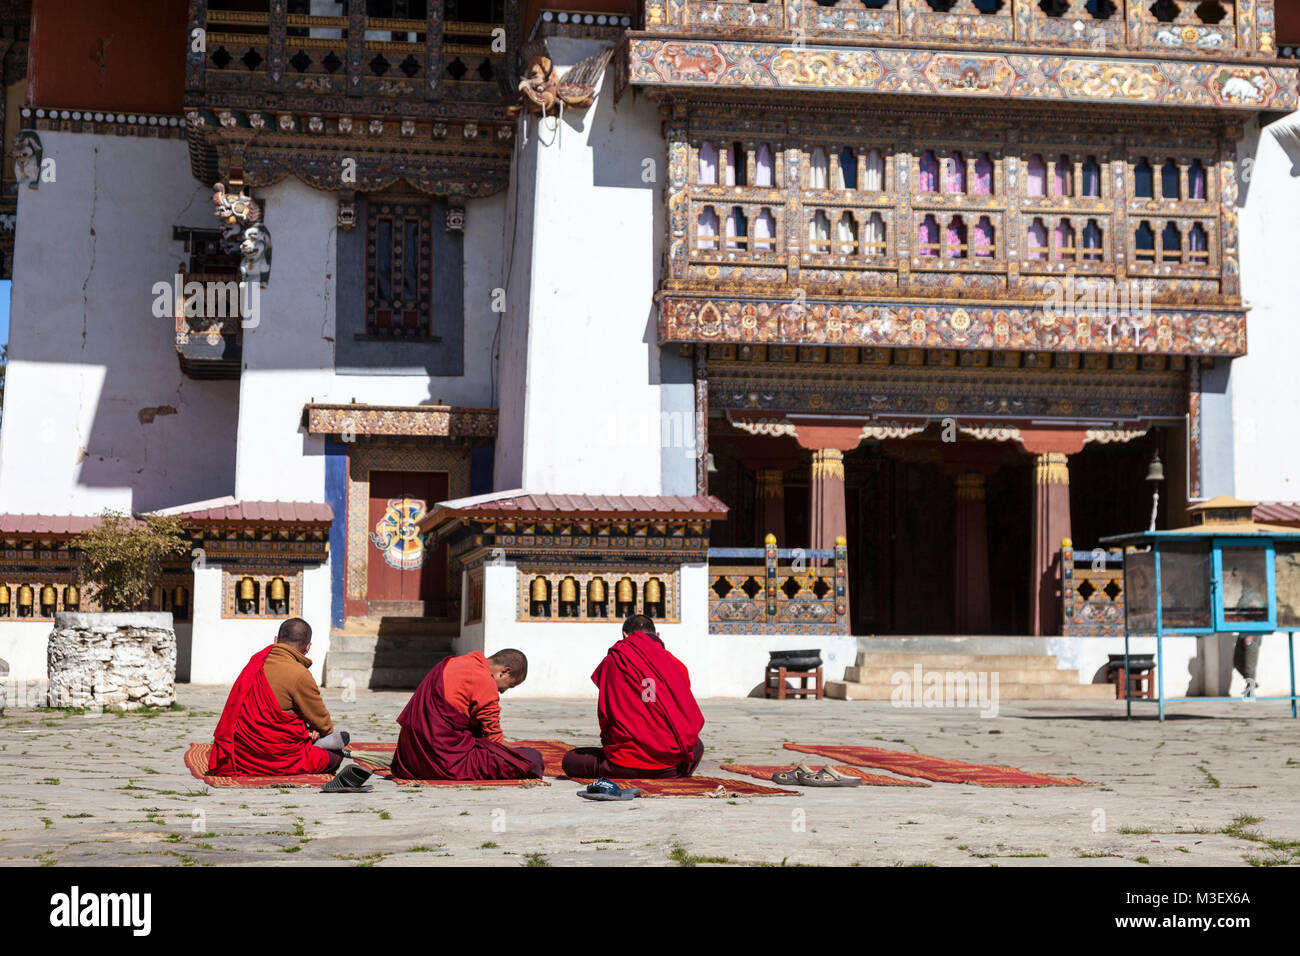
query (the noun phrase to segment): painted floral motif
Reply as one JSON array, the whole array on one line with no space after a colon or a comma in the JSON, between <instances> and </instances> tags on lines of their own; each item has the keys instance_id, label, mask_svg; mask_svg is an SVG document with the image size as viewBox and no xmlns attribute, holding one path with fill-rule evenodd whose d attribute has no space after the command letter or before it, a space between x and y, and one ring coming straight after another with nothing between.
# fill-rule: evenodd
<instances>
[{"instance_id":1,"label":"painted floral motif","mask_svg":"<svg viewBox=\"0 0 1300 956\"><path fill-rule=\"evenodd\" d=\"M421 567L425 558L424 541L418 530L418 523L425 516L426 504L425 500L408 497L389 499L385 513L378 523L370 537L375 546L382 552L385 562L390 566L400 570L413 570Z\"/></svg>"}]
</instances>

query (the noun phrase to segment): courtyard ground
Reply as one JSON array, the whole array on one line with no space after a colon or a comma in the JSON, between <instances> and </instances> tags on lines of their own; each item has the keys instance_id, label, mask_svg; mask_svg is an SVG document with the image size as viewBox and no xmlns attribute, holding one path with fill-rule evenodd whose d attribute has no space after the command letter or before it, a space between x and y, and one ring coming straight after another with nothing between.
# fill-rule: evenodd
<instances>
[{"instance_id":1,"label":"courtyard ground","mask_svg":"<svg viewBox=\"0 0 1300 956\"><path fill-rule=\"evenodd\" d=\"M783 742L862 744L1095 781L1093 786L1007 789L937 783L928 788L872 787L803 791L794 797L646 798L623 803L593 803L575 798L577 785L564 780L533 788L401 788L380 779L369 795L330 795L311 789L214 789L191 776L181 760L189 741L210 741L227 688L181 685L180 709L155 715L93 716L11 707L0 720L0 865L223 865L453 866L734 864L1009 866L1183 866L1300 864L1300 725L1282 704L1178 705L1163 727L1153 719L1124 721L1122 702L1007 703L992 720L971 709L912 709L871 702L704 700L706 754L699 773L725 777L724 763L793 763ZM560 739L579 746L597 743L594 702L504 697L503 725L512 739ZM324 692L337 723L359 740L394 740L405 693L363 693L349 703Z\"/></svg>"}]
</instances>

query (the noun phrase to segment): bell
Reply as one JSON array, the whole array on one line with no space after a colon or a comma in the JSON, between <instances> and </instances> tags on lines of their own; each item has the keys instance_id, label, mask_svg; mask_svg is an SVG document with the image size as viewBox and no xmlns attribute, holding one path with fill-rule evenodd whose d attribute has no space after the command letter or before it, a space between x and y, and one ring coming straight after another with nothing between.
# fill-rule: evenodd
<instances>
[{"instance_id":1,"label":"bell","mask_svg":"<svg viewBox=\"0 0 1300 956\"><path fill-rule=\"evenodd\" d=\"M64 588L64 605L66 610L78 610L80 601L79 588L74 585L70 585Z\"/></svg>"},{"instance_id":2,"label":"bell","mask_svg":"<svg viewBox=\"0 0 1300 956\"><path fill-rule=\"evenodd\" d=\"M535 602L549 602L547 579L543 576L537 576L532 581L530 590L531 600Z\"/></svg>"},{"instance_id":3,"label":"bell","mask_svg":"<svg viewBox=\"0 0 1300 956\"><path fill-rule=\"evenodd\" d=\"M588 597L591 602L599 604L605 603L607 598L606 585L602 578L596 577L589 582L588 589Z\"/></svg>"},{"instance_id":4,"label":"bell","mask_svg":"<svg viewBox=\"0 0 1300 956\"><path fill-rule=\"evenodd\" d=\"M635 585L629 577L624 577L619 580L616 590L617 602L621 604L634 602L635 598Z\"/></svg>"},{"instance_id":5,"label":"bell","mask_svg":"<svg viewBox=\"0 0 1300 956\"><path fill-rule=\"evenodd\" d=\"M187 606L188 596L185 587L178 585L173 590L172 602L174 608L183 608Z\"/></svg>"},{"instance_id":6,"label":"bell","mask_svg":"<svg viewBox=\"0 0 1300 956\"><path fill-rule=\"evenodd\" d=\"M659 604L662 600L662 585L659 579L651 577L646 583L644 590L645 603L653 605Z\"/></svg>"},{"instance_id":7,"label":"bell","mask_svg":"<svg viewBox=\"0 0 1300 956\"><path fill-rule=\"evenodd\" d=\"M255 584L251 577L246 576L240 579L238 593L239 600L244 601L251 601L255 599Z\"/></svg>"},{"instance_id":8,"label":"bell","mask_svg":"<svg viewBox=\"0 0 1300 956\"><path fill-rule=\"evenodd\" d=\"M561 581L560 590L560 601L563 603L573 603L577 601L577 586L575 580L572 576L567 576Z\"/></svg>"},{"instance_id":9,"label":"bell","mask_svg":"<svg viewBox=\"0 0 1300 956\"><path fill-rule=\"evenodd\" d=\"M29 608L33 607L34 593L33 589L30 585L24 584L18 588L18 607Z\"/></svg>"},{"instance_id":10,"label":"bell","mask_svg":"<svg viewBox=\"0 0 1300 956\"><path fill-rule=\"evenodd\" d=\"M1161 463L1157 450L1154 455L1149 467L1145 480L1149 482L1161 482L1165 480L1162 461Z\"/></svg>"},{"instance_id":11,"label":"bell","mask_svg":"<svg viewBox=\"0 0 1300 956\"><path fill-rule=\"evenodd\" d=\"M283 578L279 577L274 577L269 584L269 597L271 601L278 602L283 602L286 597L286 587Z\"/></svg>"},{"instance_id":12,"label":"bell","mask_svg":"<svg viewBox=\"0 0 1300 956\"><path fill-rule=\"evenodd\" d=\"M46 585L42 588L40 597L42 607L56 606L57 602L57 593L55 588L51 585Z\"/></svg>"}]
</instances>

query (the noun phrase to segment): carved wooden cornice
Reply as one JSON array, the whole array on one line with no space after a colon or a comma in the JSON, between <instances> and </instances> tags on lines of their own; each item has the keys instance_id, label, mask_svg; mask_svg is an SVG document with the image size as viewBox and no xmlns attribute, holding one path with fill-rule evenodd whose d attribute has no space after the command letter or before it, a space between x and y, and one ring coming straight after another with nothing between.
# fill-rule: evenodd
<instances>
[{"instance_id":1,"label":"carved wooden cornice","mask_svg":"<svg viewBox=\"0 0 1300 956\"><path fill-rule=\"evenodd\" d=\"M497 426L497 410L493 408L475 408L437 405L419 406L386 406L312 403L304 406L303 421L308 434L349 437L376 436L403 436L465 438L495 438Z\"/></svg>"}]
</instances>

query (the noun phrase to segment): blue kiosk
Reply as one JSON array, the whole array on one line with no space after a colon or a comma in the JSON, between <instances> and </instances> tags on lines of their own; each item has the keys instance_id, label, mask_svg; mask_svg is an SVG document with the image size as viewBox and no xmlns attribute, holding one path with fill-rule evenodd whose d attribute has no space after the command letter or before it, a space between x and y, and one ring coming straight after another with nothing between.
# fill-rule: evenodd
<instances>
[{"instance_id":1,"label":"blue kiosk","mask_svg":"<svg viewBox=\"0 0 1300 956\"><path fill-rule=\"evenodd\" d=\"M1156 697L1159 719L1164 720L1166 703L1234 701L1232 697L1164 697L1163 641L1167 637L1197 637L1229 633L1288 632L1290 696L1253 698L1257 700L1289 700L1293 719L1297 715L1294 634L1300 627L1300 528L1255 523L1252 504L1223 496L1188 508L1193 524L1185 528L1124 534L1101 539L1101 544L1124 545L1125 649L1125 680L1130 673L1130 636L1154 636L1156 640ZM1131 717L1134 697L1126 687L1127 716Z\"/></svg>"}]
</instances>

